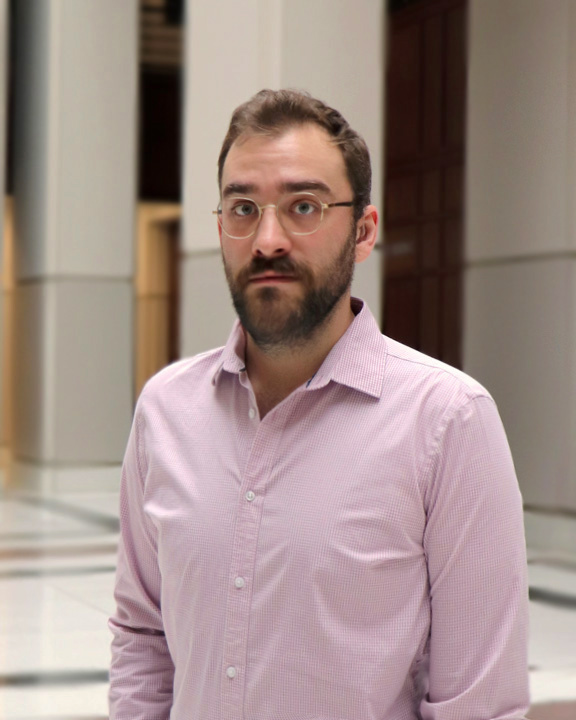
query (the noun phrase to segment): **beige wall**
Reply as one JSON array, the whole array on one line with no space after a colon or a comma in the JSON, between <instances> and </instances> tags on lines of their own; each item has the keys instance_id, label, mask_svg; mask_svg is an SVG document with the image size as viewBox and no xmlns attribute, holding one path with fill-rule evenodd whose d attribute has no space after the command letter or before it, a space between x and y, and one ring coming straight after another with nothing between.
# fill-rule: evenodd
<instances>
[{"instance_id":1,"label":"beige wall","mask_svg":"<svg viewBox=\"0 0 576 720\"><path fill-rule=\"evenodd\" d=\"M576 4L570 0L472 0L470 8L470 68L468 102L466 262L465 369L485 383L497 400L508 432L526 504L540 510L576 509L575 421L576 417L575 296L576 268L576 134L574 123L576 104ZM529 541L562 544L559 534L576 543L576 520L566 536L566 519L545 512L528 516ZM545 517L549 525L537 524Z\"/></svg>"}]
</instances>

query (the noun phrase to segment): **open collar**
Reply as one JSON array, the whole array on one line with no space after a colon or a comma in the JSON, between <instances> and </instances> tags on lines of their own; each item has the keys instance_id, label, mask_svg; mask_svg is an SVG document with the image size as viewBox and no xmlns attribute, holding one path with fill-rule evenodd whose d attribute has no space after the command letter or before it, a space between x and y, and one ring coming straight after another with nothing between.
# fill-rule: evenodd
<instances>
[{"instance_id":1,"label":"open collar","mask_svg":"<svg viewBox=\"0 0 576 720\"><path fill-rule=\"evenodd\" d=\"M383 385L387 352L386 339L381 333L375 320L367 305L360 299L352 298L351 305L355 318L342 336L334 346L316 373L308 382L307 389L312 390L321 388L332 382L344 385L377 398L381 396ZM245 371L245 337L240 321L236 320L221 356L221 361L212 378L212 384L217 384L223 372L239 375Z\"/></svg>"}]
</instances>

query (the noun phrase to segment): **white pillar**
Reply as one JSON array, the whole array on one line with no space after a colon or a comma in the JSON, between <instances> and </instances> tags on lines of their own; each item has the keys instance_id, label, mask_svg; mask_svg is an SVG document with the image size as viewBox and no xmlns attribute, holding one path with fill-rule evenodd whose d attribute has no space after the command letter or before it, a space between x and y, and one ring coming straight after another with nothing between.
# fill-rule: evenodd
<instances>
[{"instance_id":1,"label":"white pillar","mask_svg":"<svg viewBox=\"0 0 576 720\"><path fill-rule=\"evenodd\" d=\"M576 544L576 202L576 4L571 0L470 0L470 68L468 101L466 258L465 369L485 383L498 402L509 436L526 505L535 511L527 514L528 544L572 551Z\"/></svg>"},{"instance_id":2,"label":"white pillar","mask_svg":"<svg viewBox=\"0 0 576 720\"><path fill-rule=\"evenodd\" d=\"M218 204L217 158L233 109L262 88L296 87L307 90L337 108L365 138L371 150L374 174L373 201L381 206L384 122L383 96L385 65L384 37L385 5L384 0L343 0L337 3L327 0L250 0L240 3L235 0L188 0L185 64L184 213L182 294L182 355L191 354L225 343L234 315L222 269L215 221L211 212ZM381 274L378 250L371 259L357 268L354 291L368 301L374 313L379 314Z\"/></svg>"},{"instance_id":3,"label":"white pillar","mask_svg":"<svg viewBox=\"0 0 576 720\"><path fill-rule=\"evenodd\" d=\"M118 485L119 468L132 413L132 309L133 221L135 206L138 0L19 0L16 5L17 51L15 146L16 297L17 314L14 484L44 490L100 489Z\"/></svg>"}]
</instances>

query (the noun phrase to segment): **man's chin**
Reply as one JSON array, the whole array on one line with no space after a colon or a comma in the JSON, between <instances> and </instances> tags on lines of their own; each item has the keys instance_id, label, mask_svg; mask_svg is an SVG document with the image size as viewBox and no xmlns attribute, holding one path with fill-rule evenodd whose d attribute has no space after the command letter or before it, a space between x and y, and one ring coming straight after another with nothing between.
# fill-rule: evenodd
<instances>
[{"instance_id":1,"label":"man's chin","mask_svg":"<svg viewBox=\"0 0 576 720\"><path fill-rule=\"evenodd\" d=\"M301 313L303 300L300 293L286 293L283 288L274 286L252 287L249 292L243 292L242 303L245 315L259 323L273 322L274 325L283 324L287 318L295 313Z\"/></svg>"},{"instance_id":2,"label":"man's chin","mask_svg":"<svg viewBox=\"0 0 576 720\"><path fill-rule=\"evenodd\" d=\"M269 307L267 308L260 308L256 311L249 312L244 315L243 322L244 327L256 338L267 338L271 341L275 338L282 339L288 325L294 324L294 313L288 310L284 307Z\"/></svg>"},{"instance_id":3,"label":"man's chin","mask_svg":"<svg viewBox=\"0 0 576 720\"><path fill-rule=\"evenodd\" d=\"M257 299L244 297L241 305L236 305L236 310L243 326L258 346L270 348L276 346L284 346L299 332L301 307L298 302L287 304L286 297L282 298L275 288L262 288Z\"/></svg>"},{"instance_id":4,"label":"man's chin","mask_svg":"<svg viewBox=\"0 0 576 720\"><path fill-rule=\"evenodd\" d=\"M280 288L273 286L254 286L251 290L252 299L249 301L252 305L260 303L271 303L281 300L281 295Z\"/></svg>"}]
</instances>

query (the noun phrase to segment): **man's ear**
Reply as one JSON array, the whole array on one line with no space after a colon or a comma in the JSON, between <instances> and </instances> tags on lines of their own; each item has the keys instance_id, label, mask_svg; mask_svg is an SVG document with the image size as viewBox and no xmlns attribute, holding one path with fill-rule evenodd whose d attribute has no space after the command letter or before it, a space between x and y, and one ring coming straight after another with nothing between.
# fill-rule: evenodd
<instances>
[{"instance_id":1,"label":"man's ear","mask_svg":"<svg viewBox=\"0 0 576 720\"><path fill-rule=\"evenodd\" d=\"M362 262L369 257L375 245L377 239L378 217L378 212L376 207L372 205L368 205L364 210L362 216L356 226L356 263Z\"/></svg>"}]
</instances>

